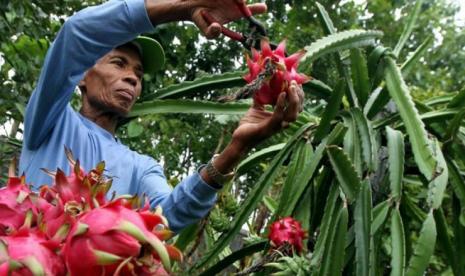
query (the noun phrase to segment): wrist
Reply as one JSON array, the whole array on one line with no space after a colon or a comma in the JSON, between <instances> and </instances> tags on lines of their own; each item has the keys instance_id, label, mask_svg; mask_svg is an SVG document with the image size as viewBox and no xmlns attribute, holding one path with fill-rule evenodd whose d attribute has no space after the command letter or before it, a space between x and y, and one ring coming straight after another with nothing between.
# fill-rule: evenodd
<instances>
[{"instance_id":1,"label":"wrist","mask_svg":"<svg viewBox=\"0 0 465 276\"><path fill-rule=\"evenodd\" d=\"M224 151L226 151L230 152L231 155L235 155L240 159L244 157L250 150L253 146L248 145L248 143L246 143L240 140L236 139L232 139L230 143L227 146Z\"/></svg>"},{"instance_id":2,"label":"wrist","mask_svg":"<svg viewBox=\"0 0 465 276\"><path fill-rule=\"evenodd\" d=\"M207 166L212 166L217 173L213 173L219 175L217 174L226 175L233 174L236 166L240 161L248 152L249 148L239 141L237 140L233 140L226 147L221 154L214 156ZM225 183L217 183L223 181L215 181L214 177L211 172L211 167L210 172L204 167L200 172L202 179L208 184L217 189Z\"/></svg>"},{"instance_id":3,"label":"wrist","mask_svg":"<svg viewBox=\"0 0 465 276\"><path fill-rule=\"evenodd\" d=\"M190 20L190 14L189 1L177 0L145 0L145 4L148 15L151 21L154 26L168 22Z\"/></svg>"}]
</instances>

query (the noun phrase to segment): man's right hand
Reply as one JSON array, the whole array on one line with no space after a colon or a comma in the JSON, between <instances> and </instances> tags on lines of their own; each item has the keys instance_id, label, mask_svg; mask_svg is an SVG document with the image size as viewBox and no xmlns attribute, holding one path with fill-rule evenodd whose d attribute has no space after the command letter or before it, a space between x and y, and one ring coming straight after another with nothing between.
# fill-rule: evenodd
<instances>
[{"instance_id":1,"label":"man's right hand","mask_svg":"<svg viewBox=\"0 0 465 276\"><path fill-rule=\"evenodd\" d=\"M148 14L153 24L156 25L172 21L179 21L188 20L195 23L205 37L212 39L218 37L221 32L221 26L244 17L238 6L242 4L247 0L145 0ZM267 8L266 4L262 3L247 5L252 14L258 14L266 12ZM210 24L205 21L202 12L206 12L217 21Z\"/></svg>"}]
</instances>

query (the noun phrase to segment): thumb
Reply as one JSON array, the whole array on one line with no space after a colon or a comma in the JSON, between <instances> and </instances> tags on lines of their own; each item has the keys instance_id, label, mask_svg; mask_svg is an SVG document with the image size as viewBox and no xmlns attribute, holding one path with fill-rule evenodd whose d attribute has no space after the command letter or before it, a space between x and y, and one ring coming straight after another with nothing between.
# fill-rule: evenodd
<instances>
[{"instance_id":1,"label":"thumb","mask_svg":"<svg viewBox=\"0 0 465 276\"><path fill-rule=\"evenodd\" d=\"M211 39L218 37L221 33L222 27L212 15L205 10L198 10L193 14L192 19L193 21L202 33L203 34L204 34L206 38Z\"/></svg>"}]
</instances>

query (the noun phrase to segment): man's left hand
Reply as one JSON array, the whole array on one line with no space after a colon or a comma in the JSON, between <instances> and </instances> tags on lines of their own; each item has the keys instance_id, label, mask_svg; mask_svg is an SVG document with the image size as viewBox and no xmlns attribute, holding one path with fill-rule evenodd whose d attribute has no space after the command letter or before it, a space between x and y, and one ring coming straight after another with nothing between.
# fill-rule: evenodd
<instances>
[{"instance_id":1,"label":"man's left hand","mask_svg":"<svg viewBox=\"0 0 465 276\"><path fill-rule=\"evenodd\" d=\"M297 118L303 107L304 93L301 86L294 81L292 81L288 93L282 92L279 96L273 112L266 111L263 105L254 102L254 104L248 111L240 121L239 125L233 133L233 142L240 145L248 149L252 148L260 142L268 138L282 129L288 127L290 123L294 122Z\"/></svg>"}]
</instances>

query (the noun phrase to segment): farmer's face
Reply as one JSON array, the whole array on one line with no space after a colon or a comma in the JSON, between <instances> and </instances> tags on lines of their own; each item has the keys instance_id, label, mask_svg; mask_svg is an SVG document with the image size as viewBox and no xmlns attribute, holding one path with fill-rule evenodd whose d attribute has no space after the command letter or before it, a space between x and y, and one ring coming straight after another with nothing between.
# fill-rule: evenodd
<instances>
[{"instance_id":1,"label":"farmer's face","mask_svg":"<svg viewBox=\"0 0 465 276\"><path fill-rule=\"evenodd\" d=\"M123 117L127 115L141 92L141 82L143 74L143 69L139 53L133 47L126 45L113 50L100 59L92 68L88 70L80 85L83 89L83 104L89 104L95 111L109 113L113 113Z\"/></svg>"}]
</instances>

